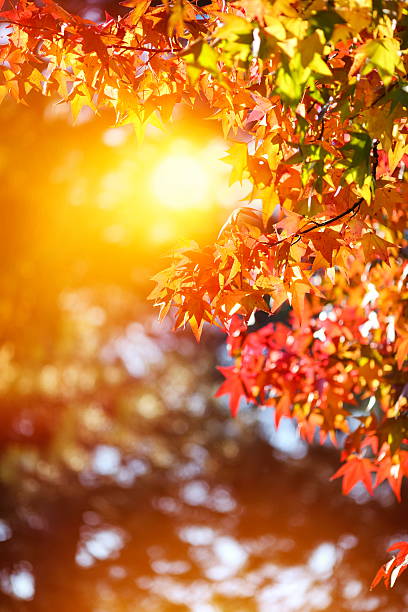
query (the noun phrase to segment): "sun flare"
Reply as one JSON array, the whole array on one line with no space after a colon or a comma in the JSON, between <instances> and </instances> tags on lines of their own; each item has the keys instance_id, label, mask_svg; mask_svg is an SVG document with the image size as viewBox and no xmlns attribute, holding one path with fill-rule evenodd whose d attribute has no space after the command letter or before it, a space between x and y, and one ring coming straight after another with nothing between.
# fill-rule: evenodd
<instances>
[{"instance_id":1,"label":"sun flare","mask_svg":"<svg viewBox=\"0 0 408 612\"><path fill-rule=\"evenodd\" d=\"M174 209L184 209L194 207L206 208L210 206L210 183L211 179L210 172L199 152L187 148L181 143L172 148L159 162L152 172L151 179L151 186L153 194L161 205Z\"/></svg>"}]
</instances>

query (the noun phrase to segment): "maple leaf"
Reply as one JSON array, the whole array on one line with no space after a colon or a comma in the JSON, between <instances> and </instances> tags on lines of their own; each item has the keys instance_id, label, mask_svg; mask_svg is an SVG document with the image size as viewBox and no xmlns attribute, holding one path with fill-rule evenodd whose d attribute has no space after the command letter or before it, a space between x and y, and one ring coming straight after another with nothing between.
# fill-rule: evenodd
<instances>
[{"instance_id":1,"label":"maple leaf","mask_svg":"<svg viewBox=\"0 0 408 612\"><path fill-rule=\"evenodd\" d=\"M230 185L237 181L243 182L242 181L244 177L244 173L247 168L247 145L244 143L238 143L238 142L231 145L229 149L228 154L221 159L226 163L233 165L233 170L230 176Z\"/></svg>"},{"instance_id":2,"label":"maple leaf","mask_svg":"<svg viewBox=\"0 0 408 612\"><path fill-rule=\"evenodd\" d=\"M307 320L308 311L305 307L305 295L311 291L312 289L311 285L301 280L295 280L290 286L287 291L289 298L291 304L295 313L302 324Z\"/></svg>"},{"instance_id":3,"label":"maple leaf","mask_svg":"<svg viewBox=\"0 0 408 612\"><path fill-rule=\"evenodd\" d=\"M291 399L289 393L283 393L279 400L275 405L275 413L274 417L275 423L275 427L278 428L282 417L290 417L291 415L290 409L291 405Z\"/></svg>"},{"instance_id":4,"label":"maple leaf","mask_svg":"<svg viewBox=\"0 0 408 612\"><path fill-rule=\"evenodd\" d=\"M385 85L389 85L396 69L403 70L401 59L399 55L399 44L398 40L391 38L382 38L366 42L359 50L368 60L361 74L366 74L370 72L373 67L377 69Z\"/></svg>"},{"instance_id":5,"label":"maple leaf","mask_svg":"<svg viewBox=\"0 0 408 612\"><path fill-rule=\"evenodd\" d=\"M394 244L380 237L374 233L370 232L362 235L361 241L366 261L371 261L377 259L382 261L389 262L389 254L387 249L395 246Z\"/></svg>"},{"instance_id":6,"label":"maple leaf","mask_svg":"<svg viewBox=\"0 0 408 612\"><path fill-rule=\"evenodd\" d=\"M232 416L236 416L238 412L241 400L246 394L239 372L234 366L224 367L219 366L218 370L225 376L226 380L221 385L215 394L215 397L219 397L223 395L230 395L229 404Z\"/></svg>"},{"instance_id":7,"label":"maple leaf","mask_svg":"<svg viewBox=\"0 0 408 612\"><path fill-rule=\"evenodd\" d=\"M309 233L305 236L312 241L314 249L324 257L330 267L333 265L333 256L339 249L342 243L340 233L335 231L330 228L327 228L322 231L314 231Z\"/></svg>"},{"instance_id":8,"label":"maple leaf","mask_svg":"<svg viewBox=\"0 0 408 612\"><path fill-rule=\"evenodd\" d=\"M396 555L379 569L371 584L370 591L383 579L386 587L388 588L393 587L397 579L408 567L408 542L401 541L394 544L387 549L388 552L398 551Z\"/></svg>"},{"instance_id":9,"label":"maple leaf","mask_svg":"<svg viewBox=\"0 0 408 612\"><path fill-rule=\"evenodd\" d=\"M245 13L251 20L255 18L261 23L259 24L264 24L265 15L266 15L270 12L271 8L268 0L239 0L235 3L244 9Z\"/></svg>"},{"instance_id":10,"label":"maple leaf","mask_svg":"<svg viewBox=\"0 0 408 612\"><path fill-rule=\"evenodd\" d=\"M200 340L204 323L204 319L200 318L197 321L197 318L194 314L188 321L195 337L198 343Z\"/></svg>"},{"instance_id":11,"label":"maple leaf","mask_svg":"<svg viewBox=\"0 0 408 612\"><path fill-rule=\"evenodd\" d=\"M405 338L399 338L397 344L397 349L396 356L398 368L401 370L405 361L408 357L408 336Z\"/></svg>"},{"instance_id":12,"label":"maple leaf","mask_svg":"<svg viewBox=\"0 0 408 612\"><path fill-rule=\"evenodd\" d=\"M125 23L132 26L136 26L140 19L146 12L150 5L152 0L126 0L120 3L122 5L133 9L128 14L124 19Z\"/></svg>"},{"instance_id":13,"label":"maple leaf","mask_svg":"<svg viewBox=\"0 0 408 612\"><path fill-rule=\"evenodd\" d=\"M286 209L282 207L282 211L283 217L280 221L275 224L275 228L282 230L284 236L289 236L294 234L297 232L303 221L303 217L295 212Z\"/></svg>"},{"instance_id":14,"label":"maple leaf","mask_svg":"<svg viewBox=\"0 0 408 612\"><path fill-rule=\"evenodd\" d=\"M288 295L285 287L282 281L276 277L269 275L267 276L261 275L256 278L255 286L265 293L270 297L271 301L270 307L271 313L276 312L288 298Z\"/></svg>"},{"instance_id":15,"label":"maple leaf","mask_svg":"<svg viewBox=\"0 0 408 612\"><path fill-rule=\"evenodd\" d=\"M247 162L248 168L254 180L255 184L262 184L265 186L270 185L273 177L272 173L267 160L266 159L252 156L248 156Z\"/></svg>"},{"instance_id":16,"label":"maple leaf","mask_svg":"<svg viewBox=\"0 0 408 612\"><path fill-rule=\"evenodd\" d=\"M362 481L368 491L372 496L373 490L371 475L372 472L376 472L378 468L374 465L370 459L352 454L348 459L331 478L330 481L343 476L342 487L343 494L348 494L358 482Z\"/></svg>"},{"instance_id":17,"label":"maple leaf","mask_svg":"<svg viewBox=\"0 0 408 612\"><path fill-rule=\"evenodd\" d=\"M397 456L397 461L393 462L393 459L389 455L385 455L379 462L375 485L376 487L384 481L387 480L398 501L401 501L401 490L403 471Z\"/></svg>"}]
</instances>

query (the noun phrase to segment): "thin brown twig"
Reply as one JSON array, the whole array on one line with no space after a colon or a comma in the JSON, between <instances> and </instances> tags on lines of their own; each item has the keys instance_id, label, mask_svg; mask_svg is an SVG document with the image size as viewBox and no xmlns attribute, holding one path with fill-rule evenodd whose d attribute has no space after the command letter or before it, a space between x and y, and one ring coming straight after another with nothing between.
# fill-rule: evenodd
<instances>
[{"instance_id":1,"label":"thin brown twig","mask_svg":"<svg viewBox=\"0 0 408 612\"><path fill-rule=\"evenodd\" d=\"M335 223L349 214L353 217L356 215L364 199L362 196L349 208L336 216L323 222L317 222L313 220L309 220L306 224L295 233L290 236L269 244L268 246L276 246L284 242L290 238L298 238L294 244L300 240L302 236L311 232L318 228L324 227ZM379 141L375 138L372 145L373 165L372 163L371 175L375 182L376 178L376 173L379 161L378 149ZM311 222L314 226L305 229Z\"/></svg>"},{"instance_id":2,"label":"thin brown twig","mask_svg":"<svg viewBox=\"0 0 408 612\"><path fill-rule=\"evenodd\" d=\"M276 246L286 241L290 238L296 238L300 239L304 235L313 231L317 228L324 227L335 223L343 218L349 214L355 215L359 208L364 198L359 198L350 208L336 216L320 223L312 220L308 221L306 225L313 222L314 226L307 229L299 230L295 233L276 242L269 243L268 247L272 246Z\"/></svg>"},{"instance_id":3,"label":"thin brown twig","mask_svg":"<svg viewBox=\"0 0 408 612\"><path fill-rule=\"evenodd\" d=\"M159 53L173 53L176 51L181 51L185 49L183 47L169 48L155 48L140 46L131 46L116 44L106 45L106 48L113 48L123 50L144 51L156 54Z\"/></svg>"},{"instance_id":4,"label":"thin brown twig","mask_svg":"<svg viewBox=\"0 0 408 612\"><path fill-rule=\"evenodd\" d=\"M376 181L376 174L379 161L378 149L379 141L380 140L374 139L373 142L372 147L373 161L371 174L374 181Z\"/></svg>"},{"instance_id":5,"label":"thin brown twig","mask_svg":"<svg viewBox=\"0 0 408 612\"><path fill-rule=\"evenodd\" d=\"M314 222L318 228L323 227L335 223L340 220L347 215L352 213L355 214L360 206L364 199L362 197L354 203L350 208L336 216L326 221L318 223ZM316 228L314 227L298 232L297 235L303 235L312 231Z\"/></svg>"},{"instance_id":6,"label":"thin brown twig","mask_svg":"<svg viewBox=\"0 0 408 612\"><path fill-rule=\"evenodd\" d=\"M397 80L389 86L389 88L384 90L371 104L364 108L363 108L358 112L351 116L346 119L350 121L352 120L359 116L362 112L369 110L376 106L392 89L398 85L399 81Z\"/></svg>"},{"instance_id":7,"label":"thin brown twig","mask_svg":"<svg viewBox=\"0 0 408 612\"><path fill-rule=\"evenodd\" d=\"M1 19L0 22L1 23L14 25L18 27L23 29L25 28L33 30L46 31L48 31L54 34L59 36L63 36L63 34L54 30L51 28L44 26L37 26L30 24L23 24L16 21L11 20L7 18L8 19Z\"/></svg>"},{"instance_id":8,"label":"thin brown twig","mask_svg":"<svg viewBox=\"0 0 408 612\"><path fill-rule=\"evenodd\" d=\"M116 44L109 45L106 45L106 48L112 48L124 50L140 51L152 53L173 53L179 51L185 51L185 48L180 46L171 48L169 47L159 49L145 46L135 46ZM58 37L63 38L65 34L57 31L45 26L37 26L30 24L24 24L8 19L4 21L0 20L0 23L5 23L13 25L23 29L27 29L36 30L40 32L49 32ZM73 36L80 36L83 41L84 37L79 33Z\"/></svg>"}]
</instances>

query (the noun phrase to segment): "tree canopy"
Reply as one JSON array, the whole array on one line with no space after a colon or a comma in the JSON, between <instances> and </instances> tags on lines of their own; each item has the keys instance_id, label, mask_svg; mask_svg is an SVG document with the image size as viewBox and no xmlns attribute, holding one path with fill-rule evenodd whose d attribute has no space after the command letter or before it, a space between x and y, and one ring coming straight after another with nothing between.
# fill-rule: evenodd
<instances>
[{"instance_id":1,"label":"tree canopy","mask_svg":"<svg viewBox=\"0 0 408 612\"><path fill-rule=\"evenodd\" d=\"M199 340L205 322L219 326L228 333L228 348L234 364L220 369L226 379L217 394L228 395L232 413L236 415L242 400L254 405L274 407L277 426L282 416L296 419L302 438L340 443L343 463L333 478L342 477L344 494L361 481L369 491L387 480L399 500L403 476L408 477L408 316L407 205L408 9L405 3L391 0L246 0L210 2L127 0L125 15L96 23L70 13L51 0L23 1L11 9L0 0L0 100L6 96L29 105L37 93L70 104L74 120L84 106L109 115L112 125L132 123L140 139L147 124L161 127L182 104L203 117L220 123L229 148L225 160L232 166L231 183L248 178L252 183L251 206L237 208L221 229L216 242L205 247L190 243L174 253L170 267L156 276L157 285L152 295L162 318L174 307L176 329L188 323ZM388 587L408 565L408 543L399 543L392 548L400 552L378 572L374 585L383 578ZM258 309L273 315L290 305L288 320L251 330Z\"/></svg>"}]
</instances>

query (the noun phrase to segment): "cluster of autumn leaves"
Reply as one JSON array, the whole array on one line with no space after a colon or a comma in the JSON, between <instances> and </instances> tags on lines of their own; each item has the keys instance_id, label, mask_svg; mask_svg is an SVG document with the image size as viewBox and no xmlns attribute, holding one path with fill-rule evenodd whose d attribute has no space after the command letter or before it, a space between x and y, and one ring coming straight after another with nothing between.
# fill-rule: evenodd
<instances>
[{"instance_id":1,"label":"cluster of autumn leaves","mask_svg":"<svg viewBox=\"0 0 408 612\"><path fill-rule=\"evenodd\" d=\"M164 317L173 306L176 328L189 324L198 339L206 321L227 330L233 366L221 369L226 379L217 394L229 394L232 412L236 414L241 401L274 407L277 426L282 416L296 418L302 437L343 440L342 466L334 477L342 477L345 494L360 480L369 489L387 479L399 499L403 475L408 477L408 267L406 262L408 127L408 8L402 3L361 0L260 0L214 1L203 7L187 0L151 4L150 0L127 0L128 14L96 24L68 13L51 0L38 3L22 0L16 8L0 13L5 35L0 50L0 99L9 94L18 102L29 103L33 92L53 97L70 105L74 119L85 105L98 113L110 113L115 124L132 123L140 136L148 122L159 126L167 121L178 103L200 109L201 116L219 122L230 147L225 161L232 166L231 183L248 179L252 182L251 204L232 213L214 244L203 248L193 243L175 253L170 266L156 277L157 285L152 296ZM272 325L248 334L247 324L256 309L274 313L287 301L293 309L290 325ZM394 561L379 572L389 586L406 566L408 548L401 545Z\"/></svg>"},{"instance_id":2,"label":"cluster of autumn leaves","mask_svg":"<svg viewBox=\"0 0 408 612\"><path fill-rule=\"evenodd\" d=\"M244 320L234 315L229 329L228 350L235 364L220 369L226 379L218 391L218 395L230 394L231 411L236 414L242 400L257 405L274 407L276 427L282 417L296 418L300 435L309 442L316 439L322 443L329 437L334 444L342 443L342 458L345 462L333 478L343 476L343 491L346 495L360 480L372 494L373 489L371 473L376 473L375 487L387 479L396 496L400 501L402 477L408 475L408 449L404 448L403 442L408 432L408 419L406 413L406 371L403 366L406 355L406 347L400 339L395 355L395 321L391 312L395 312L401 288L406 294L407 262L401 268L392 262L385 276L381 264L374 265L367 272L366 284L362 284L360 274L351 272L347 305L340 305L333 299L322 306L318 297L305 302L305 322L299 322L293 314L289 324L271 323L249 334Z\"/></svg>"}]
</instances>

